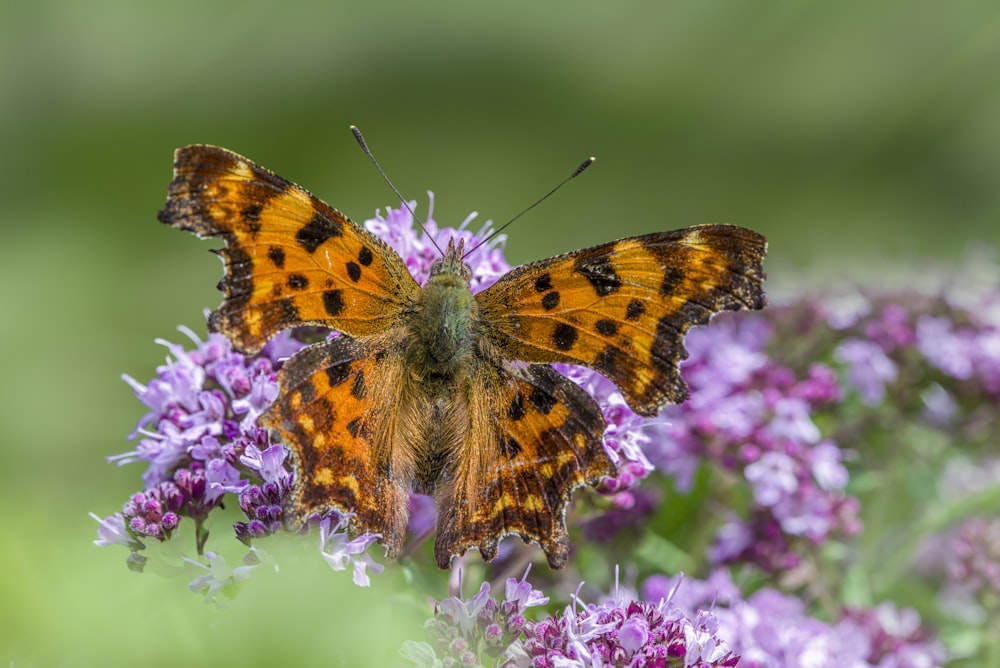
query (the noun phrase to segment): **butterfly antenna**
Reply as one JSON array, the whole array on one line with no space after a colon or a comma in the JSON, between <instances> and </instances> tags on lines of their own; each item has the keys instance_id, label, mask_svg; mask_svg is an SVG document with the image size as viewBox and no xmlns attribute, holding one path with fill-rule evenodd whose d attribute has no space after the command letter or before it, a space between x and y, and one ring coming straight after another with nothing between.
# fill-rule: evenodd
<instances>
[{"instance_id":1,"label":"butterfly antenna","mask_svg":"<svg viewBox=\"0 0 1000 668\"><path fill-rule=\"evenodd\" d=\"M491 233L478 244L464 254L463 259L488 242L495 237L519 218L534 208L557 191L568 182L579 175L596 161L596 157L591 156L576 168L573 173L566 178L544 195Z\"/></svg>"},{"instance_id":2,"label":"butterfly antenna","mask_svg":"<svg viewBox=\"0 0 1000 668\"><path fill-rule=\"evenodd\" d=\"M399 191L390 180L369 148L359 128L352 124L350 128L356 140L362 149L373 163L377 170L384 180L399 199L401 203L411 215L413 219L428 238L440 254L444 257L444 253L438 245L432 235L428 233L424 225Z\"/></svg>"}]
</instances>

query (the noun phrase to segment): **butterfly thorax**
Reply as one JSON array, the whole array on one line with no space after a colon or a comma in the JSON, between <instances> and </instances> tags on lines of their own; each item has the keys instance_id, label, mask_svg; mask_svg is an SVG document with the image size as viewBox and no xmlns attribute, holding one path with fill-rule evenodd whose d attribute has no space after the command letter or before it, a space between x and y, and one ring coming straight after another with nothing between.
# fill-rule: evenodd
<instances>
[{"instance_id":1,"label":"butterfly thorax","mask_svg":"<svg viewBox=\"0 0 1000 668\"><path fill-rule=\"evenodd\" d=\"M478 306L470 288L471 270L461 261L463 245L461 240L457 246L450 242L445 257L433 264L428 281L419 294L411 323L411 336L406 355L413 371L425 383L448 382L469 369L479 328Z\"/></svg>"}]
</instances>

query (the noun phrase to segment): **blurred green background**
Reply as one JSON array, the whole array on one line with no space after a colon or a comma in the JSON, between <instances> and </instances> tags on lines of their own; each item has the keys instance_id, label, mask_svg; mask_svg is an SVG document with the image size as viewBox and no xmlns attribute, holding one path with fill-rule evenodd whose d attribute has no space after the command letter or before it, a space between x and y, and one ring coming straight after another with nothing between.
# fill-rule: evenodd
<instances>
[{"instance_id":1,"label":"blurred green background","mask_svg":"<svg viewBox=\"0 0 1000 668\"><path fill-rule=\"evenodd\" d=\"M913 0L837 2L714 0L600 3L314 2L0 2L0 352L3 356L0 575L0 656L14 665L113 665L131 658L167 664L241 661L247 665L320 657L362 666L373 651L392 658L399 637L416 635L388 594L399 575L376 579L377 595L355 591L347 574L330 574L312 550L271 583L249 588L229 612L200 603L178 580L127 573L122 549L92 547L96 526L85 513L112 513L139 484L140 468L115 469L102 458L131 448L125 437L143 411L117 376L124 371L144 381L166 353L152 339L181 340L179 322L203 332L202 309L217 306L220 267L203 242L156 224L176 147L197 141L229 147L305 186L357 220L394 201L346 128L358 123L396 185L426 211L425 190L436 191L438 222L457 225L470 210L502 223L592 154L600 158L595 168L511 229L507 256L517 263L630 234L711 222L743 224L770 238L769 274L776 286L822 275L848 280L888 265L917 267L929 260L958 261L969 244L1000 242L1000 13L995 2Z\"/></svg>"}]
</instances>

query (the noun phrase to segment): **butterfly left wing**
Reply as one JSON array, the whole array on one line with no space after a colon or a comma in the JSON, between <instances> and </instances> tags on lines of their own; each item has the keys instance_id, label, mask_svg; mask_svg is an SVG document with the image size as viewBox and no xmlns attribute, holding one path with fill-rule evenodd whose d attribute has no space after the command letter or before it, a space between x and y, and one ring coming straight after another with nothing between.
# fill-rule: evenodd
<instances>
[{"instance_id":1,"label":"butterfly left wing","mask_svg":"<svg viewBox=\"0 0 1000 668\"><path fill-rule=\"evenodd\" d=\"M342 514L351 513L351 527L355 533L379 533L390 557L398 556L406 533L408 484L413 468L412 451L405 447L390 447L405 371L395 343L374 350L363 341L342 336L306 347L290 357L277 376L283 392L259 420L262 425L273 429L293 455L295 482L284 509L286 526L297 530L308 518L334 510Z\"/></svg>"},{"instance_id":2,"label":"butterfly left wing","mask_svg":"<svg viewBox=\"0 0 1000 668\"><path fill-rule=\"evenodd\" d=\"M305 190L235 153L214 146L192 145L175 151L174 177L169 187L167 204L159 214L160 222L207 237L222 236L227 246L217 252L224 260L226 275L219 285L225 296L222 306L210 315L209 328L224 333L241 352L257 352L271 337L283 329L303 324L322 325L356 337L384 331L395 324L401 312L410 306L419 288L402 259L381 240Z\"/></svg>"},{"instance_id":3,"label":"butterfly left wing","mask_svg":"<svg viewBox=\"0 0 1000 668\"><path fill-rule=\"evenodd\" d=\"M726 310L759 309L765 305L762 263L766 250L766 238L752 231L729 225L703 225L675 231L634 237L524 265L513 270L477 296L489 339L510 358L541 363L562 362L587 366L606 376L619 387L630 407L639 415L652 416L667 402L682 402L688 394L677 365L688 356L683 346L683 337L690 326L705 324L713 314Z\"/></svg>"},{"instance_id":4,"label":"butterfly left wing","mask_svg":"<svg viewBox=\"0 0 1000 668\"><path fill-rule=\"evenodd\" d=\"M439 510L435 554L439 566L447 569L452 557L463 553L469 548L477 548L487 562L496 556L499 539L513 533L541 545L552 568L561 568L570 554L564 513L574 488L597 482L600 477L614 475L614 467L603 448L604 419L595 401L575 384L546 365L513 365L482 360L471 378L469 401L470 433L462 447L464 456L453 459L436 494Z\"/></svg>"}]
</instances>

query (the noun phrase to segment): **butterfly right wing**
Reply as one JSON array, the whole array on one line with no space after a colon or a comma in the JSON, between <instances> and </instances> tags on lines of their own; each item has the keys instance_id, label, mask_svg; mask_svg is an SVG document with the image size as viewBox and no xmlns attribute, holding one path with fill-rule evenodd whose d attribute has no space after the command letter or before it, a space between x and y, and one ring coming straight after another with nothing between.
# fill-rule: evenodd
<instances>
[{"instance_id":1,"label":"butterfly right wing","mask_svg":"<svg viewBox=\"0 0 1000 668\"><path fill-rule=\"evenodd\" d=\"M724 310L761 309L765 304L762 261L766 251L766 239L753 231L731 225L705 225L621 240L516 267L476 296L491 338L508 358L537 363L561 362L588 366L610 379L619 387L632 410L643 416L654 416L666 402L680 403L688 393L678 365L688 355L682 343L689 327L706 323L713 315Z\"/></svg>"},{"instance_id":2,"label":"butterfly right wing","mask_svg":"<svg viewBox=\"0 0 1000 668\"><path fill-rule=\"evenodd\" d=\"M462 447L462 456L453 459L437 494L439 509L435 554L439 567L447 568L452 558L476 547L487 562L496 556L499 538L513 534L541 545L552 568L563 568L570 552L564 514L574 489L585 484L594 484L603 476L613 476L616 469L603 448L604 419L596 402L575 384L547 365L517 365L482 361L472 378L469 393L470 431Z\"/></svg>"}]
</instances>

